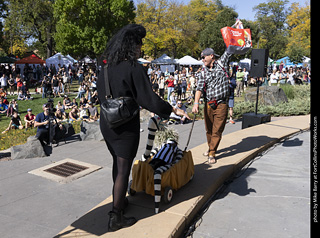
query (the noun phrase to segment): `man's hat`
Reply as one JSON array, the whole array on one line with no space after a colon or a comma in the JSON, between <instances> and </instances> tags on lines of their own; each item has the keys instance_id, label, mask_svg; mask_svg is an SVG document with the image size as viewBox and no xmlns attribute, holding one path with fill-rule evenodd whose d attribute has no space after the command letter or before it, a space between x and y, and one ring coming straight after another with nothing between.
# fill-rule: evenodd
<instances>
[{"instance_id":1,"label":"man's hat","mask_svg":"<svg viewBox=\"0 0 320 238\"><path fill-rule=\"evenodd\" d=\"M203 56L207 56L212 54L216 56L217 57L221 56L217 54L216 54L212 48L208 48L204 49L201 53L201 58Z\"/></svg>"}]
</instances>

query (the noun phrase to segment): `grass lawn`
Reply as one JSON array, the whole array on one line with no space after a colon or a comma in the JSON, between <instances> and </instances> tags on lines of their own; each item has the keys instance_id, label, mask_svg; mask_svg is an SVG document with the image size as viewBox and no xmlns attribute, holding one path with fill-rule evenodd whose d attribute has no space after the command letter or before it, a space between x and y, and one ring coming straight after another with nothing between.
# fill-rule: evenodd
<instances>
[{"instance_id":1,"label":"grass lawn","mask_svg":"<svg viewBox=\"0 0 320 238\"><path fill-rule=\"evenodd\" d=\"M28 131L22 130L11 130L3 135L1 132L5 130L8 126L11 118L1 115L0 117L0 150L8 149L12 146L21 144L25 143L28 137L36 134L36 128L30 129ZM27 109L31 107L33 115L36 115L43 112L42 105L48 101L48 98L42 99L42 94L32 94L33 100L22 101L18 101L18 108L20 117L22 121L23 125L25 125L24 121L24 117L27 113ZM69 97L71 99L76 97L79 85L75 82L71 87ZM54 106L56 106L58 101L63 101L63 98L54 98ZM76 133L80 131L80 123L76 123L75 128ZM16 94L15 96L7 96L8 101L10 101L17 98ZM35 91L31 88L31 92ZM77 99L78 104L80 99ZM70 111L66 111L67 113Z\"/></svg>"}]
</instances>

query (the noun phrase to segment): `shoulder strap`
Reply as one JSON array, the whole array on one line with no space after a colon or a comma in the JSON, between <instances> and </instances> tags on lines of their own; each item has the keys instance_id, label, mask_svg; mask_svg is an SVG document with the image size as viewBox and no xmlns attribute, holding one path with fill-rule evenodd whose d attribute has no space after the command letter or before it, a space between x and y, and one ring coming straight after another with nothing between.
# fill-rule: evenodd
<instances>
[{"instance_id":1,"label":"shoulder strap","mask_svg":"<svg viewBox=\"0 0 320 238\"><path fill-rule=\"evenodd\" d=\"M227 72L223 66L217 61L215 61L217 65L219 65L223 70L228 80L229 76Z\"/></svg>"},{"instance_id":2,"label":"shoulder strap","mask_svg":"<svg viewBox=\"0 0 320 238\"><path fill-rule=\"evenodd\" d=\"M105 86L106 96L104 97L108 98L113 96L111 94L110 87L108 77L107 65L105 65L104 68L104 78Z\"/></svg>"}]
</instances>

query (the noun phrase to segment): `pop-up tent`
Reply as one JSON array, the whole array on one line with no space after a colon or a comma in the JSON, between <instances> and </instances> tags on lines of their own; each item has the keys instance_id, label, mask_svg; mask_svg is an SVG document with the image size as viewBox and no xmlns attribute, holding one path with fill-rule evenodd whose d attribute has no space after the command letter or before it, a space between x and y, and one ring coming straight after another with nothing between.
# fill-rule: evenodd
<instances>
[{"instance_id":1,"label":"pop-up tent","mask_svg":"<svg viewBox=\"0 0 320 238\"><path fill-rule=\"evenodd\" d=\"M78 61L73 58L73 57L68 54L66 57L72 61L73 63L77 63Z\"/></svg>"},{"instance_id":2,"label":"pop-up tent","mask_svg":"<svg viewBox=\"0 0 320 238\"><path fill-rule=\"evenodd\" d=\"M242 68L247 68L245 69L250 70L251 64L251 60L247 58L240 60L238 65Z\"/></svg>"},{"instance_id":3,"label":"pop-up tent","mask_svg":"<svg viewBox=\"0 0 320 238\"><path fill-rule=\"evenodd\" d=\"M16 62L16 59L10 58L12 57L5 56L4 57L0 57L0 63L12 63Z\"/></svg>"},{"instance_id":4,"label":"pop-up tent","mask_svg":"<svg viewBox=\"0 0 320 238\"><path fill-rule=\"evenodd\" d=\"M19 60L14 63L17 64L27 64L28 62L29 66L31 64L38 64L42 65L46 63L47 62L43 60L37 56L33 54L29 56Z\"/></svg>"},{"instance_id":5,"label":"pop-up tent","mask_svg":"<svg viewBox=\"0 0 320 238\"><path fill-rule=\"evenodd\" d=\"M59 64L61 68L64 64L67 68L68 66L73 64L73 61L70 59L64 56L60 53L58 53L53 56L47 59L46 60L46 64L49 68L51 64L52 65L56 65L55 66L57 69L59 66Z\"/></svg>"},{"instance_id":6,"label":"pop-up tent","mask_svg":"<svg viewBox=\"0 0 320 238\"><path fill-rule=\"evenodd\" d=\"M141 58L139 58L138 61L140 64L146 64L151 63L151 62L145 59Z\"/></svg>"},{"instance_id":7,"label":"pop-up tent","mask_svg":"<svg viewBox=\"0 0 320 238\"><path fill-rule=\"evenodd\" d=\"M199 61L190 56L187 55L187 56L182 57L181 59L177 60L177 63L181 65L203 65L203 62L201 61Z\"/></svg>"},{"instance_id":8,"label":"pop-up tent","mask_svg":"<svg viewBox=\"0 0 320 238\"><path fill-rule=\"evenodd\" d=\"M165 54L163 54L163 55L156 59L150 62L153 64L174 64L175 62L175 61Z\"/></svg>"},{"instance_id":9,"label":"pop-up tent","mask_svg":"<svg viewBox=\"0 0 320 238\"><path fill-rule=\"evenodd\" d=\"M281 64L279 63L283 62L285 66L292 66L297 65L299 67L303 65L302 62L297 63L299 64L294 64L293 61L292 63L287 55L286 57L284 57L276 61L277 64Z\"/></svg>"},{"instance_id":10,"label":"pop-up tent","mask_svg":"<svg viewBox=\"0 0 320 238\"><path fill-rule=\"evenodd\" d=\"M89 64L94 63L94 59L93 61L88 55L86 56L82 59L81 58L80 62L83 63Z\"/></svg>"}]
</instances>

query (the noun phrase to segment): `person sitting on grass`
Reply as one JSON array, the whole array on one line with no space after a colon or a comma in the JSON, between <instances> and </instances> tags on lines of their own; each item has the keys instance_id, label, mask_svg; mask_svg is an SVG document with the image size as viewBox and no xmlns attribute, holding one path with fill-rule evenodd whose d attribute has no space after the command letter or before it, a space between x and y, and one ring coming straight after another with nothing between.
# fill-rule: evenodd
<instances>
[{"instance_id":1,"label":"person sitting on grass","mask_svg":"<svg viewBox=\"0 0 320 238\"><path fill-rule=\"evenodd\" d=\"M71 107L71 108L75 106L78 107L78 103L77 103L75 98L73 98L71 104L70 103Z\"/></svg>"},{"instance_id":2,"label":"person sitting on grass","mask_svg":"<svg viewBox=\"0 0 320 238\"><path fill-rule=\"evenodd\" d=\"M17 111L18 113L18 105L16 101L14 100L16 99L12 99L12 102L11 100L8 106L7 115L7 117L12 116L14 111Z\"/></svg>"},{"instance_id":3,"label":"person sitting on grass","mask_svg":"<svg viewBox=\"0 0 320 238\"><path fill-rule=\"evenodd\" d=\"M30 93L28 88L26 84L26 80L25 82L24 80L23 85L21 89L23 95L26 100L32 100L33 98L32 96L31 98L31 93Z\"/></svg>"},{"instance_id":4,"label":"person sitting on grass","mask_svg":"<svg viewBox=\"0 0 320 238\"><path fill-rule=\"evenodd\" d=\"M84 121L91 122L91 120L88 115L87 112L87 108L86 108L82 105L81 104L80 108L79 112L80 111L79 115L80 113L80 119Z\"/></svg>"},{"instance_id":5,"label":"person sitting on grass","mask_svg":"<svg viewBox=\"0 0 320 238\"><path fill-rule=\"evenodd\" d=\"M55 116L58 122L68 121L67 120L67 119L65 111L63 111L59 108L58 107L55 113Z\"/></svg>"},{"instance_id":6,"label":"person sitting on grass","mask_svg":"<svg viewBox=\"0 0 320 238\"><path fill-rule=\"evenodd\" d=\"M7 93L5 92L3 88L0 88L0 97L2 98L6 98L7 97Z\"/></svg>"},{"instance_id":7,"label":"person sitting on grass","mask_svg":"<svg viewBox=\"0 0 320 238\"><path fill-rule=\"evenodd\" d=\"M20 91L19 89L18 94L17 100L20 100L18 101L22 100L26 100L26 99L23 94L21 89Z\"/></svg>"},{"instance_id":8,"label":"person sitting on grass","mask_svg":"<svg viewBox=\"0 0 320 238\"><path fill-rule=\"evenodd\" d=\"M90 119L94 121L97 121L99 119L98 114L97 108L94 106L93 107L93 103L90 101L89 100L88 106L88 110L90 115Z\"/></svg>"},{"instance_id":9,"label":"person sitting on grass","mask_svg":"<svg viewBox=\"0 0 320 238\"><path fill-rule=\"evenodd\" d=\"M78 109L75 107L73 107L71 111L69 113L69 123L72 123L74 121L79 121L80 119L78 115Z\"/></svg>"},{"instance_id":10,"label":"person sitting on grass","mask_svg":"<svg viewBox=\"0 0 320 238\"><path fill-rule=\"evenodd\" d=\"M61 102L62 101L58 101L58 104L56 105L56 109L60 109L62 113L64 113L66 108L65 107Z\"/></svg>"},{"instance_id":11,"label":"person sitting on grass","mask_svg":"<svg viewBox=\"0 0 320 238\"><path fill-rule=\"evenodd\" d=\"M25 129L26 131L29 127L30 128L34 127L35 116L36 115L32 114L32 109L30 108L27 109L27 114L25 115L24 120L26 124L25 125Z\"/></svg>"},{"instance_id":12,"label":"person sitting on grass","mask_svg":"<svg viewBox=\"0 0 320 238\"><path fill-rule=\"evenodd\" d=\"M8 128L4 131L2 132L3 134L7 132L11 129L22 129L25 127L22 124L20 117L16 111L14 112L9 124Z\"/></svg>"},{"instance_id":13,"label":"person sitting on grass","mask_svg":"<svg viewBox=\"0 0 320 238\"><path fill-rule=\"evenodd\" d=\"M0 116L1 114L5 115L6 114L8 109L8 105L4 103L2 98L0 98Z\"/></svg>"},{"instance_id":14,"label":"person sitting on grass","mask_svg":"<svg viewBox=\"0 0 320 238\"><path fill-rule=\"evenodd\" d=\"M87 103L88 102L86 98L84 97L82 97L79 102L79 106L84 105L82 106L87 107L88 106Z\"/></svg>"},{"instance_id":15,"label":"person sitting on grass","mask_svg":"<svg viewBox=\"0 0 320 238\"><path fill-rule=\"evenodd\" d=\"M72 108L71 101L68 96L69 95L64 95L63 105L66 110L69 109L71 109Z\"/></svg>"}]
</instances>

